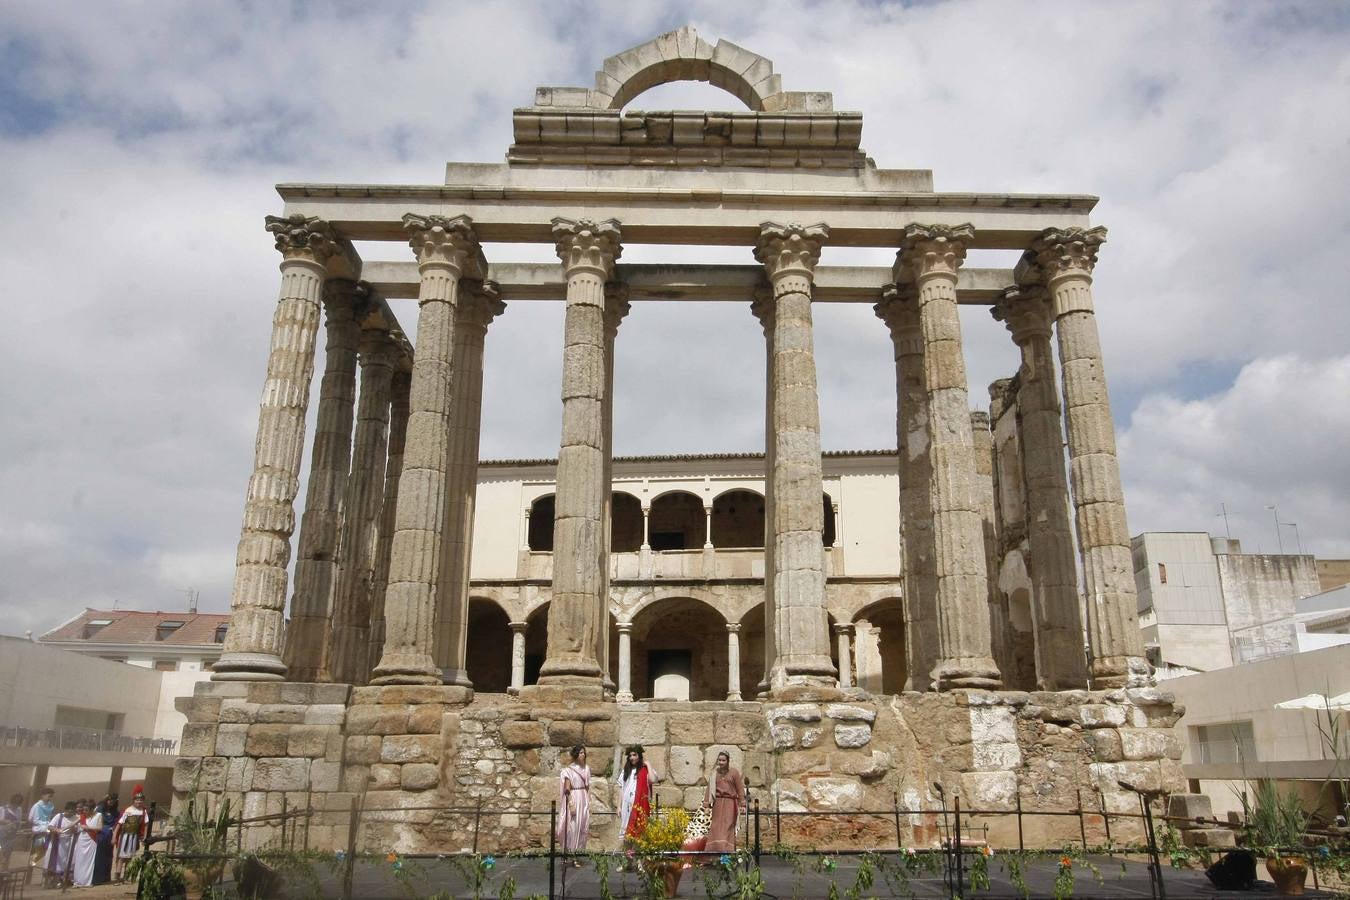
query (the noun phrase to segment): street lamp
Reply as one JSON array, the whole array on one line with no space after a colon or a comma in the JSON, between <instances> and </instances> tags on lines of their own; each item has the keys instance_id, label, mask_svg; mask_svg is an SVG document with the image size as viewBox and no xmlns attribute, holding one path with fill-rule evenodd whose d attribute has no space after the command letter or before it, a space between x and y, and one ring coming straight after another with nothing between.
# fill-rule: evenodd
<instances>
[{"instance_id":1,"label":"street lamp","mask_svg":"<svg viewBox=\"0 0 1350 900\"><path fill-rule=\"evenodd\" d=\"M1284 551L1282 540L1281 524L1278 515L1278 510L1276 506L1272 505L1268 505L1266 508L1273 511L1276 525L1277 541L1279 546L1280 554L1283 555Z\"/></svg>"},{"instance_id":2,"label":"street lamp","mask_svg":"<svg viewBox=\"0 0 1350 900\"><path fill-rule=\"evenodd\" d=\"M1301 544L1301 539L1297 523L1293 522L1286 522L1282 524L1286 527L1290 527L1294 529L1296 540L1296 544L1300 557L1303 553Z\"/></svg>"}]
</instances>

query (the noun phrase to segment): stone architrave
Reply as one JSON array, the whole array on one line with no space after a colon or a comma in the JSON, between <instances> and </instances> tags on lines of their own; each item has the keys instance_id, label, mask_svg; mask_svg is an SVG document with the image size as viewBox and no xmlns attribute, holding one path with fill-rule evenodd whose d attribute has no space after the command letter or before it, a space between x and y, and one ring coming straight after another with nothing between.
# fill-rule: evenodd
<instances>
[{"instance_id":1,"label":"stone architrave","mask_svg":"<svg viewBox=\"0 0 1350 900\"><path fill-rule=\"evenodd\" d=\"M337 683L363 684L367 676L374 571L386 475L388 436L393 372L400 352L385 328L363 328L361 343L361 384L351 468L347 483L343 529L343 565L335 599L332 628L331 677Z\"/></svg>"},{"instance_id":2,"label":"stone architrave","mask_svg":"<svg viewBox=\"0 0 1350 900\"><path fill-rule=\"evenodd\" d=\"M773 291L774 331L771 357L773 373L772 426L773 464L769 474L773 481L773 570L766 570L766 579L773 578L775 661L769 689L778 690L794 684L832 685L836 674L829 652L828 620L825 608L825 571L823 537L823 490L818 400L811 307L814 270L829 229L823 224L809 226L763 223L754 258L764 266Z\"/></svg>"},{"instance_id":3,"label":"stone architrave","mask_svg":"<svg viewBox=\"0 0 1350 900\"><path fill-rule=\"evenodd\" d=\"M350 464L360 329L357 319L357 306L365 300L366 288L348 279L328 279L323 292L326 338L325 366L320 385L317 419L304 509L300 521L290 622L286 632L284 657L290 681L306 682L329 681L328 660L332 604L339 576L338 548L341 525L341 504Z\"/></svg>"},{"instance_id":4,"label":"stone architrave","mask_svg":"<svg viewBox=\"0 0 1350 900\"><path fill-rule=\"evenodd\" d=\"M938 688L997 688L1001 680L992 656L982 518L974 484L973 439L956 293L957 271L974 232L971 226L928 226L908 225L894 271L896 282L913 284L917 291L924 348L924 386L926 391L931 465L930 484L935 557L939 658L932 677Z\"/></svg>"},{"instance_id":5,"label":"stone architrave","mask_svg":"<svg viewBox=\"0 0 1350 900\"><path fill-rule=\"evenodd\" d=\"M1042 286L1011 287L991 310L995 318L1004 322L1021 352L1017 397L1023 477L1027 507L1026 515L1032 587L1032 617L1038 689L1054 691L1086 688L1087 684L1083 628L1074 555L1073 534L1068 516L1069 495L1063 457L1063 436L1051 339L1052 323L1048 295Z\"/></svg>"},{"instance_id":6,"label":"stone architrave","mask_svg":"<svg viewBox=\"0 0 1350 900\"><path fill-rule=\"evenodd\" d=\"M917 293L913 284L888 285L874 310L888 327L894 345L898 406L896 419L899 472L899 495L905 619L905 634L908 669L907 691L932 690L931 674L938 662L938 631L936 579L930 491L931 465L926 391L924 387L924 350Z\"/></svg>"},{"instance_id":7,"label":"stone architrave","mask_svg":"<svg viewBox=\"0 0 1350 900\"><path fill-rule=\"evenodd\" d=\"M606 372L605 284L621 251L619 222L612 220L601 221L554 219L553 232L567 283L562 390L562 435L557 468L552 599L549 611L546 657L539 678L540 685L603 685L603 673L597 651L607 618L606 599L602 594L608 561L604 523L607 463L605 438Z\"/></svg>"},{"instance_id":8,"label":"stone architrave","mask_svg":"<svg viewBox=\"0 0 1350 900\"><path fill-rule=\"evenodd\" d=\"M447 485L446 467L457 303L460 277L482 271L481 252L469 218L408 214L402 219L418 261L420 277L418 330L411 377L409 421L399 488L384 613L386 631L382 656L371 676L374 684L441 684L441 675L433 657L433 621L441 564L441 546Z\"/></svg>"},{"instance_id":9,"label":"stone architrave","mask_svg":"<svg viewBox=\"0 0 1350 900\"><path fill-rule=\"evenodd\" d=\"M390 418L384 488L377 546L372 577L370 636L366 650L367 658L360 683L368 682L371 672L382 654L385 632L384 608L388 582L390 557L395 526L398 492L409 414L409 398L411 378L411 356L405 352L400 358L399 367L394 373L391 382ZM401 331L393 331L390 337L401 344L407 343Z\"/></svg>"},{"instance_id":10,"label":"stone architrave","mask_svg":"<svg viewBox=\"0 0 1350 900\"><path fill-rule=\"evenodd\" d=\"M767 285L758 290L750 309L763 328L766 349L765 454L764 506L765 511L764 560L764 591L763 614L764 625L763 648L764 668L761 679L756 687L756 694L762 696L769 692L771 676L777 661L777 643L775 625L774 577L775 565L775 525L774 480L772 476L775 466L774 418L775 400L774 369L774 345L775 313L773 289Z\"/></svg>"},{"instance_id":11,"label":"stone architrave","mask_svg":"<svg viewBox=\"0 0 1350 900\"><path fill-rule=\"evenodd\" d=\"M1151 677L1137 621L1137 600L1130 543L1112 421L1090 285L1099 247L1105 241L1106 228L1094 228L1047 229L1034 243L1019 266L1019 281L1034 282L1038 275L1050 293L1059 351L1071 481L1089 611L1088 630L1092 652L1092 678L1095 689L1145 682Z\"/></svg>"},{"instance_id":12,"label":"stone architrave","mask_svg":"<svg viewBox=\"0 0 1350 900\"><path fill-rule=\"evenodd\" d=\"M617 686L611 681L609 649L610 570L608 554L612 546L613 502L613 480L612 475L613 445L614 347L619 326L630 310L627 287L620 282L608 282L605 287L604 329L605 377L605 390L602 411L603 417L604 501L603 523L604 531L602 544L606 554L601 573L602 581L601 594L603 611L597 635L596 658L600 665L606 690L615 691Z\"/></svg>"},{"instance_id":13,"label":"stone architrave","mask_svg":"<svg viewBox=\"0 0 1350 900\"><path fill-rule=\"evenodd\" d=\"M281 265L282 283L275 315L255 447L255 462L247 493L232 593L230 621L221 657L213 667L212 681L259 681L284 679L287 669L281 657L290 544L295 521L294 500L297 493L323 288L329 259L340 251L330 225L317 218L295 214L287 218L268 216L265 223L283 257Z\"/></svg>"},{"instance_id":14,"label":"stone architrave","mask_svg":"<svg viewBox=\"0 0 1350 900\"><path fill-rule=\"evenodd\" d=\"M492 320L506 309L494 282L462 280L455 325L454 378L450 410L449 441L446 464L447 484L441 557L442 562L436 596L434 656L444 683L472 687L465 668L471 553L477 481L481 423L484 347L487 330Z\"/></svg>"}]
</instances>

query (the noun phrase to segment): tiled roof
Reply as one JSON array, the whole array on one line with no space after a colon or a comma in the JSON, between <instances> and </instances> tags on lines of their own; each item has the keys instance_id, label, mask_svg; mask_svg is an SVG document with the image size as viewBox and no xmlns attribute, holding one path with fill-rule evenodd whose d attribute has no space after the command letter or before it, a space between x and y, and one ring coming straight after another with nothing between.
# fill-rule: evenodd
<instances>
[{"instance_id":1,"label":"tiled roof","mask_svg":"<svg viewBox=\"0 0 1350 900\"><path fill-rule=\"evenodd\" d=\"M218 626L228 624L229 614L209 614L178 612L154 612L127 610L98 610L86 609L82 614L40 637L40 641L74 641L96 643L131 644L216 645L215 636ZM156 638L160 623L183 622L181 626L161 641ZM86 630L93 622L105 620L109 622L86 638Z\"/></svg>"}]
</instances>

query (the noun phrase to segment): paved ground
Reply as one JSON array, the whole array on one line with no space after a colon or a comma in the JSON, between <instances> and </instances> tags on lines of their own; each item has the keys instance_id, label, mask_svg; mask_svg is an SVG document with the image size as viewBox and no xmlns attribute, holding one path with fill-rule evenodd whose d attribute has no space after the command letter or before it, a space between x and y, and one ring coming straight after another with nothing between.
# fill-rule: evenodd
<instances>
[{"instance_id":1,"label":"paved ground","mask_svg":"<svg viewBox=\"0 0 1350 900\"><path fill-rule=\"evenodd\" d=\"M354 872L352 896L360 900L421 898L433 896L462 898L474 896L461 870L450 859L407 859L397 877L389 864L359 864ZM840 857L833 872L816 873L808 861L800 873L782 859L764 857L762 871L770 898L827 898L832 880L841 896L856 883L858 860ZM1075 900L1090 898L1148 898L1154 896L1145 864L1120 862L1102 857L1095 860L1101 874L1101 883L1080 865L1073 892ZM547 860L501 859L493 868L480 896L497 898L508 875L516 881L515 898L549 897ZM1164 866L1164 884L1167 898L1249 898L1275 895L1271 883L1262 881L1251 892L1220 892L1211 887L1201 871L1177 871ZM955 890L939 876L913 875L906 885L886 882L879 874L874 884L860 893L861 897L951 898ZM580 900L603 896L594 868L557 867L553 897ZM1037 862L1025 875L1032 897L1052 897L1056 866L1052 861ZM288 892L291 897L338 897L342 893L338 875L320 869L318 881ZM990 866L991 885L988 891L966 892L966 897L1017 898L1022 896L996 862ZM64 896L93 900L124 900L134 896L134 888L121 884L69 890ZM609 875L609 890L615 899L640 896L640 881L634 873L616 873ZM708 897L702 870L685 870L677 896L689 898ZM55 898L62 892L30 888L26 897ZM1330 898L1334 894L1312 891L1310 876L1307 898Z\"/></svg>"}]
</instances>

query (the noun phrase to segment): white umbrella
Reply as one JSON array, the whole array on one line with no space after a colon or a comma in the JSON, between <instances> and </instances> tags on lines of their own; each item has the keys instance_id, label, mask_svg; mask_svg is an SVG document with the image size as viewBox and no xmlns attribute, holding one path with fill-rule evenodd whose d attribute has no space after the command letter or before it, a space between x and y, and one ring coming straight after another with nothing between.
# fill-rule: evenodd
<instances>
[{"instance_id":1,"label":"white umbrella","mask_svg":"<svg viewBox=\"0 0 1350 900\"><path fill-rule=\"evenodd\" d=\"M1350 691L1330 698L1320 693L1313 693L1297 698L1275 704L1275 708L1290 710L1306 709L1321 710L1350 710Z\"/></svg>"}]
</instances>

